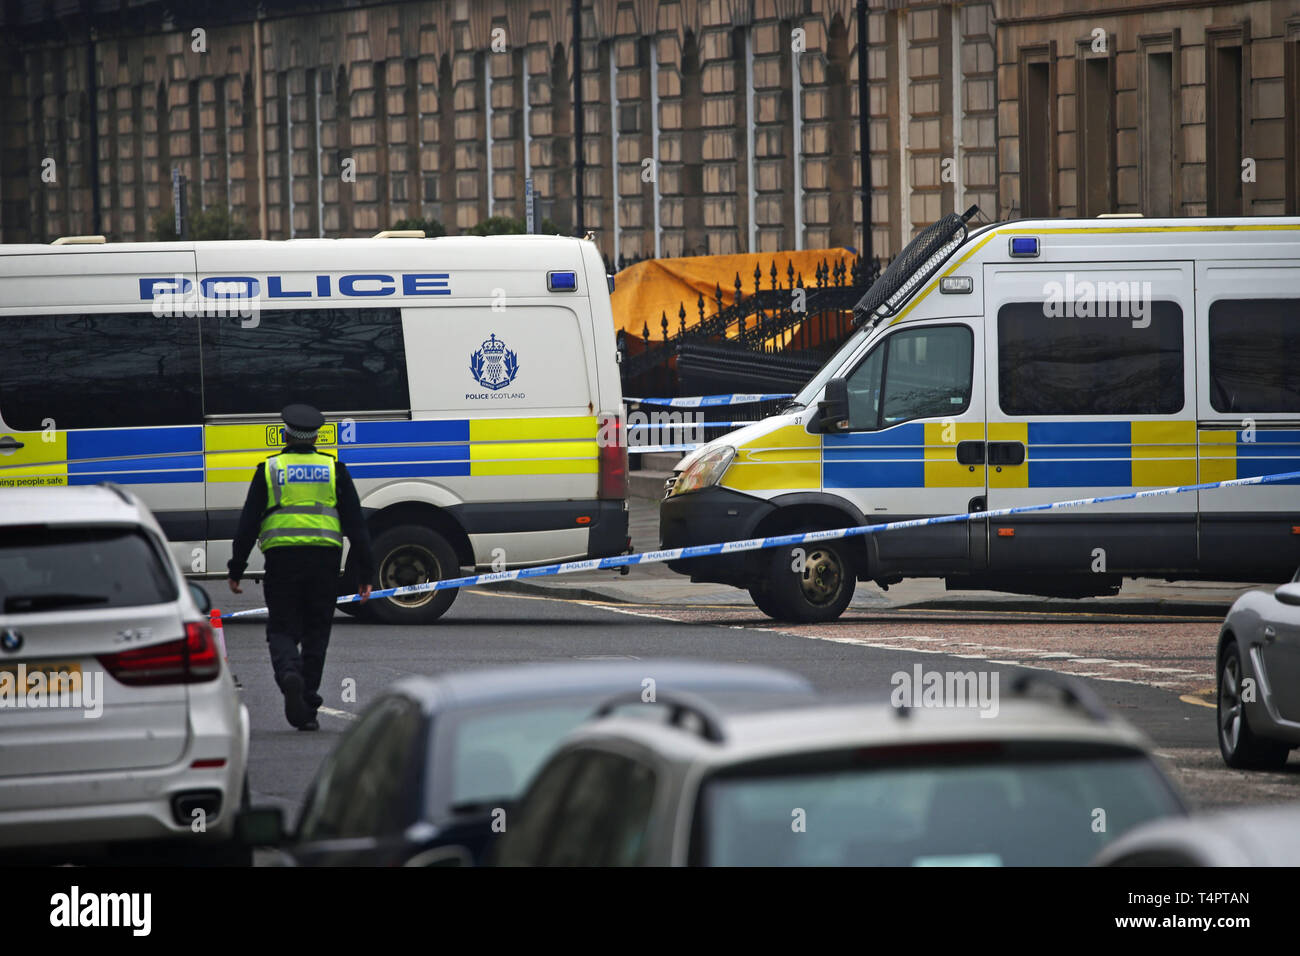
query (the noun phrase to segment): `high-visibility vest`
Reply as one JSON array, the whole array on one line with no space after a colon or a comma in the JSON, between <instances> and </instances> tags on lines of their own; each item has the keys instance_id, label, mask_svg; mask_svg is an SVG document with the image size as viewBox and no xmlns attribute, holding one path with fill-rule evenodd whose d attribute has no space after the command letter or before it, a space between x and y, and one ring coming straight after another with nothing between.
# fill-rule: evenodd
<instances>
[{"instance_id":1,"label":"high-visibility vest","mask_svg":"<svg viewBox=\"0 0 1300 956\"><path fill-rule=\"evenodd\" d=\"M259 530L259 546L263 552L278 546L343 546L343 534L337 510L337 498L335 488L335 458L315 452L285 452L266 460L265 471L268 491L267 506Z\"/></svg>"}]
</instances>

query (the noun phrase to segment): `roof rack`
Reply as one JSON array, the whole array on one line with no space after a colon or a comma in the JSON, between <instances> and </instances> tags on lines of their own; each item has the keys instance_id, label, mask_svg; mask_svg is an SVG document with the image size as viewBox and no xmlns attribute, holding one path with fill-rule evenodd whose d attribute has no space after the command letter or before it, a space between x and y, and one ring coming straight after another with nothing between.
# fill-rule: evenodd
<instances>
[{"instance_id":1,"label":"roof rack","mask_svg":"<svg viewBox=\"0 0 1300 956\"><path fill-rule=\"evenodd\" d=\"M108 239L103 235L77 235L60 237L52 241L50 245L79 245L106 244Z\"/></svg>"},{"instance_id":2,"label":"roof rack","mask_svg":"<svg viewBox=\"0 0 1300 956\"><path fill-rule=\"evenodd\" d=\"M1111 715L1104 704L1091 689L1078 680L1051 672L1028 670L1016 675L1011 684L1011 694L1018 696L1027 696L1033 685L1042 685L1059 691L1068 706L1077 706L1096 721L1105 722L1111 720Z\"/></svg>"},{"instance_id":3,"label":"roof rack","mask_svg":"<svg viewBox=\"0 0 1300 956\"><path fill-rule=\"evenodd\" d=\"M659 704L670 708L668 724L680 728L686 715L693 715L700 723L700 737L713 743L722 743L725 739L722 729L722 716L705 700L693 694L681 692L666 694L659 693L654 701L644 702L641 691L631 691L606 699L593 714L594 718L608 717L618 708L629 704L640 703Z\"/></svg>"},{"instance_id":4,"label":"roof rack","mask_svg":"<svg viewBox=\"0 0 1300 956\"><path fill-rule=\"evenodd\" d=\"M426 233L422 230L382 230L370 238L377 239L402 238L421 239L426 238Z\"/></svg>"},{"instance_id":5,"label":"roof rack","mask_svg":"<svg viewBox=\"0 0 1300 956\"><path fill-rule=\"evenodd\" d=\"M130 506L134 507L135 503L129 493L118 484L110 481L102 481L97 483L98 486L108 489L114 493L125 503Z\"/></svg>"},{"instance_id":6,"label":"roof rack","mask_svg":"<svg viewBox=\"0 0 1300 956\"><path fill-rule=\"evenodd\" d=\"M933 276L948 258L967 239L967 222L980 212L978 205L972 205L963 213L950 213L920 232L899 254L872 284L854 308L854 323L856 327L864 323L873 325L880 320L897 314L916 291Z\"/></svg>"}]
</instances>

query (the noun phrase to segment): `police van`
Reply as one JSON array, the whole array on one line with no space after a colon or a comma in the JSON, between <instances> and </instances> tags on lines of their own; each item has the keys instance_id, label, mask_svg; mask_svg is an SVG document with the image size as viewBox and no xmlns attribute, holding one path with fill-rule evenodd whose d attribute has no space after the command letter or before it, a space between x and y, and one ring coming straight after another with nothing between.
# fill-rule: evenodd
<instances>
[{"instance_id":1,"label":"police van","mask_svg":"<svg viewBox=\"0 0 1300 956\"><path fill-rule=\"evenodd\" d=\"M779 534L967 513L1300 470L1300 218L1025 220L968 228L973 208L927 227L889 266L856 307L860 327L781 413L697 448L678 465L661 506L661 545L672 548ZM843 612L859 579L886 586L907 577L943 577L949 586L1066 597L1114 594L1125 576L1253 582L1288 581L1300 563L1300 488L1293 482L1209 490L958 523L940 523L818 543L678 561L669 566L693 579L746 587L759 608L773 617L803 621L832 620Z\"/></svg>"},{"instance_id":2,"label":"police van","mask_svg":"<svg viewBox=\"0 0 1300 956\"><path fill-rule=\"evenodd\" d=\"M304 401L327 415L317 446L349 466L368 519L381 588L455 577L465 568L502 570L629 551L621 393L607 275L593 243L557 236L422 238L422 234L383 234L373 239L142 243L106 243L98 236L44 245L0 245L0 506L4 487L114 482L131 487L154 511L184 569L196 576L222 577L254 467L284 445L279 409ZM386 622L419 623L437 619L455 599L454 590L371 602L364 612ZM348 562L340 593L359 584ZM248 574L261 572L261 553L254 552Z\"/></svg>"}]
</instances>

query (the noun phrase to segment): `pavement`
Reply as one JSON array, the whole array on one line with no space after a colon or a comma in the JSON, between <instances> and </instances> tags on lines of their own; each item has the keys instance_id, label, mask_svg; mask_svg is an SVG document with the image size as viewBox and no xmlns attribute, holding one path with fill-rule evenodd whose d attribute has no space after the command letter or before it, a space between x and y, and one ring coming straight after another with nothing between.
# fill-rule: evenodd
<instances>
[{"instance_id":1,"label":"pavement","mask_svg":"<svg viewBox=\"0 0 1300 956\"><path fill-rule=\"evenodd\" d=\"M1053 611L1144 614L1171 614L1222 618L1236 598L1257 585L1211 582L1168 582L1158 579L1125 579L1119 595L1081 599L1044 598L976 590L948 591L940 578L907 579L883 591L874 584L860 583L849 608L862 610L921 609L1049 613ZM638 605L727 605L752 606L748 593L742 590L722 585L693 583L661 563L632 567L626 576L614 571L585 572L523 581L506 581L484 586L486 590ZM634 551L645 552L659 549L658 500L636 495L629 498L629 525Z\"/></svg>"}]
</instances>

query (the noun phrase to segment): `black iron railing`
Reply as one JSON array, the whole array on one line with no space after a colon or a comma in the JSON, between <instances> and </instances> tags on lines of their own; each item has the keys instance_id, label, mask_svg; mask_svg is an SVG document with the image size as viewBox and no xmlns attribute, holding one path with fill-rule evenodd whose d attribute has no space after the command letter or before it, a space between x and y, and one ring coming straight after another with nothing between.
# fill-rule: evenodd
<instances>
[{"instance_id":1,"label":"black iron railing","mask_svg":"<svg viewBox=\"0 0 1300 956\"><path fill-rule=\"evenodd\" d=\"M663 309L653 335L650 320L644 321L641 336L618 333L624 391L634 394L686 394L709 383L709 362L717 363L719 391L731 387L726 382L748 382L733 388L763 390L804 382L854 329L853 308L881 272L879 259L868 265L859 258L846 258L819 263L809 287L788 261L783 275L774 259L766 273L756 264L751 292L746 293L738 272L731 283L735 293L732 303L724 307L722 288L717 282L711 304L702 293L698 296L689 325L686 303L680 301L674 323Z\"/></svg>"}]
</instances>

